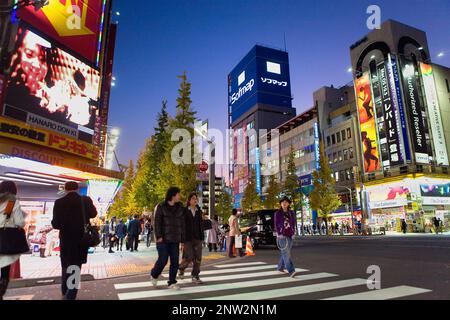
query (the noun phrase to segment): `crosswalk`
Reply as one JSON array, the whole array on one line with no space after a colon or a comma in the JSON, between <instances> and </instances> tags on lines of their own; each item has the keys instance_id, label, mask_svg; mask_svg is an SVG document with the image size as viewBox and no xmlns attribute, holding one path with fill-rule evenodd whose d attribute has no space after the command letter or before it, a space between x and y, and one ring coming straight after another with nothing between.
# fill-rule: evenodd
<instances>
[{"instance_id":1,"label":"crosswalk","mask_svg":"<svg viewBox=\"0 0 450 320\"><path fill-rule=\"evenodd\" d=\"M200 285L194 285L190 278L177 281L181 289L177 291L166 289L168 274L163 274L163 280L159 281L159 286L155 289L149 281L118 283L114 285L119 300L162 299L205 300L258 300L281 299L309 299L309 295L313 295L314 299L333 300L384 300L411 297L430 292L432 290L403 285L375 290L367 289L367 279L359 278L343 279L337 274L325 272L313 273L306 269L296 268L297 275L293 278L276 271L276 266L260 261L229 264L222 264L213 266L209 269L201 272L201 277L204 283Z\"/></svg>"}]
</instances>

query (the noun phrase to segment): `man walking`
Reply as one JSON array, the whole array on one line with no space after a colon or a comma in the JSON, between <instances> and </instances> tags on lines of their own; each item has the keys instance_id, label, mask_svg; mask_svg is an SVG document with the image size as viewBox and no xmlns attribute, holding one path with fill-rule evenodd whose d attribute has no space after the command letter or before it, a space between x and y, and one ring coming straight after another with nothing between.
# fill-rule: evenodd
<instances>
[{"instance_id":1,"label":"man walking","mask_svg":"<svg viewBox=\"0 0 450 320\"><path fill-rule=\"evenodd\" d=\"M185 240L183 248L183 258L179 268L179 279L183 279L185 270L191 262L193 263L193 267L191 275L193 284L201 284L202 282L199 277L202 257L202 246L204 238L204 234L202 216L202 212L198 204L197 193L191 193L188 198L187 204L187 208L184 209L185 213Z\"/></svg>"},{"instance_id":2,"label":"man walking","mask_svg":"<svg viewBox=\"0 0 450 320\"><path fill-rule=\"evenodd\" d=\"M128 235L130 243L130 250L131 252L136 251L138 251L139 239L139 235L140 235L142 231L141 224L139 220L139 215L135 215L133 220L131 220L128 226Z\"/></svg>"},{"instance_id":3,"label":"man walking","mask_svg":"<svg viewBox=\"0 0 450 320\"><path fill-rule=\"evenodd\" d=\"M53 212L52 227L60 231L60 255L62 271L62 276L61 287L64 300L75 300L77 295L78 290L77 285L73 283L73 276L81 271L81 266L87 262L88 248L83 246L81 242L84 232L84 227L85 223L89 223L89 219L97 217L97 212L92 200L88 197L83 197L78 194L79 184L75 182L66 182L65 186L66 196L55 201ZM78 284L81 279L76 279L77 280ZM70 286L67 285L70 281Z\"/></svg>"},{"instance_id":4,"label":"man walking","mask_svg":"<svg viewBox=\"0 0 450 320\"><path fill-rule=\"evenodd\" d=\"M176 279L179 265L179 257L180 243L184 243L185 221L184 210L180 202L180 189L176 187L172 187L168 189L164 202L158 205L155 215L155 229L156 245L158 253L158 258L151 272L151 279L153 286L157 286L159 277L166 265L170 256L170 262L169 279L168 284L170 289L179 290Z\"/></svg>"},{"instance_id":5,"label":"man walking","mask_svg":"<svg viewBox=\"0 0 450 320\"><path fill-rule=\"evenodd\" d=\"M127 232L127 228L124 222L123 223L123 219L121 219L120 218L119 223L116 228L116 234L118 239L117 242L117 251L122 251L122 249L125 236L126 238Z\"/></svg>"}]
</instances>

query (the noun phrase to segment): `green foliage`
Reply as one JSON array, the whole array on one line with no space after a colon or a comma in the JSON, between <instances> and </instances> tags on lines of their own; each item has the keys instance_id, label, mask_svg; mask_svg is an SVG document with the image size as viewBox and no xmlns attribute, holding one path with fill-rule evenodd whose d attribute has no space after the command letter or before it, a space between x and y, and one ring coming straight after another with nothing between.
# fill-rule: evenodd
<instances>
[{"instance_id":1,"label":"green foliage","mask_svg":"<svg viewBox=\"0 0 450 320\"><path fill-rule=\"evenodd\" d=\"M229 216L230 217L233 206L232 196L225 190L223 190L221 194L217 199L216 206L215 205L216 214L220 217L222 217L222 221L228 221Z\"/></svg>"},{"instance_id":2,"label":"green foliage","mask_svg":"<svg viewBox=\"0 0 450 320\"><path fill-rule=\"evenodd\" d=\"M125 219L130 216L135 214L139 214L142 212L142 208L136 200L135 194L132 192L133 188L133 184L135 179L135 170L134 165L132 160L130 160L128 168L126 172L124 181L122 187L115 200L111 207L110 207L108 216L110 217L115 216L119 219Z\"/></svg>"},{"instance_id":3,"label":"green foliage","mask_svg":"<svg viewBox=\"0 0 450 320\"><path fill-rule=\"evenodd\" d=\"M249 181L244 190L243 199L242 197L241 206L244 213L250 212L262 209L262 207L263 207L261 198L258 193L256 189L256 173L254 169L252 169L250 174Z\"/></svg>"},{"instance_id":4,"label":"green foliage","mask_svg":"<svg viewBox=\"0 0 450 320\"><path fill-rule=\"evenodd\" d=\"M317 210L319 217L325 220L326 225L327 224L331 213L335 211L341 204L340 196L335 192L335 181L332 175L332 171L329 165L328 159L325 153L323 143L321 140L320 147L319 170L313 173L313 184L314 188L310 196L310 205L312 209Z\"/></svg>"},{"instance_id":5,"label":"green foliage","mask_svg":"<svg viewBox=\"0 0 450 320\"><path fill-rule=\"evenodd\" d=\"M269 177L269 182L267 190L267 194L265 199L264 202L264 208L267 209L277 209L279 206L279 197L282 190L282 188L280 184L277 180L274 174Z\"/></svg>"}]
</instances>

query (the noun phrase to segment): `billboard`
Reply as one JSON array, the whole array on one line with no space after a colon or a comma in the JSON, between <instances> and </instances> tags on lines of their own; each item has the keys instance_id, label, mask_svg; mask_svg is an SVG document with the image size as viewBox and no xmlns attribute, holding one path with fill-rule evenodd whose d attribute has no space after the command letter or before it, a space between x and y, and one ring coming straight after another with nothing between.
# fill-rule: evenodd
<instances>
[{"instance_id":1,"label":"billboard","mask_svg":"<svg viewBox=\"0 0 450 320\"><path fill-rule=\"evenodd\" d=\"M403 65L402 72L403 78L404 94L412 129L412 141L415 153L416 163L429 164L430 162L429 151L426 136L426 131L423 112L422 109L423 109L419 94L419 85L416 76L416 69L412 61L409 61L403 58Z\"/></svg>"},{"instance_id":2,"label":"billboard","mask_svg":"<svg viewBox=\"0 0 450 320\"><path fill-rule=\"evenodd\" d=\"M67 48L96 66L99 64L100 53L102 44L102 34L105 17L105 13L107 6L107 0L50 0L48 4L38 11L34 10L33 6L29 6L21 9L16 14L21 20L26 22L66 48Z\"/></svg>"},{"instance_id":3,"label":"billboard","mask_svg":"<svg viewBox=\"0 0 450 320\"><path fill-rule=\"evenodd\" d=\"M228 105L231 112L232 123L236 120L257 103L286 107L292 107L288 53L283 51L264 47L257 45L250 51L232 71L228 76L228 91L229 101Z\"/></svg>"},{"instance_id":4,"label":"billboard","mask_svg":"<svg viewBox=\"0 0 450 320\"><path fill-rule=\"evenodd\" d=\"M72 137L89 143L93 142L94 129L99 106L99 91L100 75L98 71L77 59L27 28L20 26L17 37L17 49L11 60L11 72L8 82L8 88L5 99L5 107L2 115L25 122L30 125L39 127Z\"/></svg>"},{"instance_id":5,"label":"billboard","mask_svg":"<svg viewBox=\"0 0 450 320\"><path fill-rule=\"evenodd\" d=\"M359 121L360 125L364 164L364 171L367 173L379 170L381 166L379 159L379 148L377 135L377 131L374 113L374 107L369 77L369 73L365 72L361 77L355 80L355 88L357 101Z\"/></svg>"},{"instance_id":6,"label":"billboard","mask_svg":"<svg viewBox=\"0 0 450 320\"><path fill-rule=\"evenodd\" d=\"M370 204L370 209L377 209L381 208L398 207L403 206L408 204L407 197L411 190L407 181L399 181L401 182L396 182L386 185L381 185L366 187L366 191L368 195L368 200Z\"/></svg>"},{"instance_id":7,"label":"billboard","mask_svg":"<svg viewBox=\"0 0 450 320\"><path fill-rule=\"evenodd\" d=\"M435 84L433 70L432 66L421 62L420 66L425 92L425 96L428 109L428 114L430 118L431 131L432 135L436 158L436 163L439 165L443 165L448 166L449 164L448 155L446 147L446 143L444 133L440 107L437 95L437 92Z\"/></svg>"}]
</instances>

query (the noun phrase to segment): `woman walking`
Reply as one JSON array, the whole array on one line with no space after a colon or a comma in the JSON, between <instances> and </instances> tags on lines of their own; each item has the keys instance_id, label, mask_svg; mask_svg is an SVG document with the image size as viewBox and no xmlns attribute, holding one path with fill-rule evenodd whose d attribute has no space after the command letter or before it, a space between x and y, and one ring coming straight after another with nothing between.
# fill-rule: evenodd
<instances>
[{"instance_id":1,"label":"woman walking","mask_svg":"<svg viewBox=\"0 0 450 320\"><path fill-rule=\"evenodd\" d=\"M16 197L17 193L17 188L14 182L10 181L3 181L0 185L0 228L18 228L23 229L25 225L25 214L22 210ZM0 300L3 300L3 296L5 295L9 282L9 277L11 266L14 263L20 258L20 254L0 254L0 266L1 270L0 287ZM1 241L7 242L9 240L1 238ZM2 238L5 234L7 233L2 233ZM25 238L22 240L26 242ZM25 237L24 233L23 237Z\"/></svg>"},{"instance_id":2,"label":"woman walking","mask_svg":"<svg viewBox=\"0 0 450 320\"><path fill-rule=\"evenodd\" d=\"M216 215L215 214L212 220L211 219L212 224L212 228L209 230L207 240L208 240L208 244L209 252L212 252L213 248L215 253L216 251L217 253L217 245L218 241L219 227L218 216Z\"/></svg>"},{"instance_id":3,"label":"woman walking","mask_svg":"<svg viewBox=\"0 0 450 320\"><path fill-rule=\"evenodd\" d=\"M295 214L290 208L291 201L288 197L284 197L280 202L281 207L275 214L275 226L277 234L277 245L280 251L280 258L278 266L278 271L284 273L286 268L290 277L295 277L296 273L294 265L291 258L291 250L293 243L293 237L295 233L295 227L296 219Z\"/></svg>"}]
</instances>

